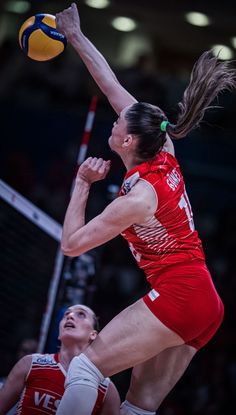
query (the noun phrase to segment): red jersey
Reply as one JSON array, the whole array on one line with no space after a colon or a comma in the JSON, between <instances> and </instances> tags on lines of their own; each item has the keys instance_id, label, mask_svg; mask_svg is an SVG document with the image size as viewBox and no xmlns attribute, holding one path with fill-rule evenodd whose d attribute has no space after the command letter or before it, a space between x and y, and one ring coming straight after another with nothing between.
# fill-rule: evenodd
<instances>
[{"instance_id":1,"label":"red jersey","mask_svg":"<svg viewBox=\"0 0 236 415\"><path fill-rule=\"evenodd\" d=\"M128 242L130 248L139 266L145 273L149 282L154 285L159 273L166 267L170 265L195 259L205 260L201 242L194 227L193 216L191 206L185 188L183 177L181 173L179 165L175 157L166 152L160 152L154 159L143 163L130 170L126 175L119 194L121 196L128 193L138 180L144 180L150 185L157 196L158 203L158 207L152 218L148 221L142 224L134 224L124 231L122 235Z\"/></svg>"},{"instance_id":2,"label":"red jersey","mask_svg":"<svg viewBox=\"0 0 236 415\"><path fill-rule=\"evenodd\" d=\"M38 415L42 414L55 415L58 406L64 392L64 386L66 374L65 370L59 362L58 358L58 354L33 354L31 367L27 376L24 390L23 390L16 414L19 415ZM99 385L98 396L92 415L98 414L102 406L110 380L107 378Z\"/></svg>"}]
</instances>

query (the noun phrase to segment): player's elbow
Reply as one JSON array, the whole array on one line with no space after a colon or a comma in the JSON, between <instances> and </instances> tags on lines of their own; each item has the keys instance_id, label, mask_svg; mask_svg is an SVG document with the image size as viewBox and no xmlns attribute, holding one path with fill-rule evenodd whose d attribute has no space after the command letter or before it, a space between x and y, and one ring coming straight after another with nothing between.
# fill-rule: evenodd
<instances>
[{"instance_id":1,"label":"player's elbow","mask_svg":"<svg viewBox=\"0 0 236 415\"><path fill-rule=\"evenodd\" d=\"M64 255L67 256L72 257L76 257L82 254L88 250L90 244L88 243L88 239L84 236L82 232L79 233L81 234L73 234L69 235L66 233L62 233L61 244L61 249Z\"/></svg>"},{"instance_id":2,"label":"player's elbow","mask_svg":"<svg viewBox=\"0 0 236 415\"><path fill-rule=\"evenodd\" d=\"M87 251L86 246L85 246L81 243L76 242L72 240L66 241L62 240L61 243L61 249L64 255L70 257L77 257Z\"/></svg>"},{"instance_id":3,"label":"player's elbow","mask_svg":"<svg viewBox=\"0 0 236 415\"><path fill-rule=\"evenodd\" d=\"M77 253L78 251L75 253L75 248L72 243L68 240L62 239L61 244L61 250L65 256L72 257L78 256L79 254Z\"/></svg>"},{"instance_id":4,"label":"player's elbow","mask_svg":"<svg viewBox=\"0 0 236 415\"><path fill-rule=\"evenodd\" d=\"M61 245L61 250L64 255L69 257L73 257L75 256L72 251L68 250L68 249Z\"/></svg>"}]
</instances>

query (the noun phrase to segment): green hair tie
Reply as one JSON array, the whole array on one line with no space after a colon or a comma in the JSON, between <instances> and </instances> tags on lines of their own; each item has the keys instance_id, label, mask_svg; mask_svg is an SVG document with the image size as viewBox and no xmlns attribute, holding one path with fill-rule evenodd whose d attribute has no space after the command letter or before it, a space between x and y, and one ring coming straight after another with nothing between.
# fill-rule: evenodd
<instances>
[{"instance_id":1,"label":"green hair tie","mask_svg":"<svg viewBox=\"0 0 236 415\"><path fill-rule=\"evenodd\" d=\"M167 126L169 123L170 125L169 121L163 120L160 125L160 129L162 132L166 132Z\"/></svg>"}]
</instances>

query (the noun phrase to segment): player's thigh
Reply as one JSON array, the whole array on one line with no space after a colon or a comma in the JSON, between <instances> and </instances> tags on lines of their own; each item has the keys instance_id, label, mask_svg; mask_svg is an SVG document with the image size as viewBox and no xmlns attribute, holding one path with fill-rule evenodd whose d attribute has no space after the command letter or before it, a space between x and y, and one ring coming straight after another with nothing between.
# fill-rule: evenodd
<instances>
[{"instance_id":1,"label":"player's thigh","mask_svg":"<svg viewBox=\"0 0 236 415\"><path fill-rule=\"evenodd\" d=\"M185 345L179 345L181 346L172 347L163 351L158 355L139 365L133 368L130 386L127 396L127 400L139 407L152 411L156 411L161 403L184 373L190 362L197 351L195 348Z\"/></svg>"},{"instance_id":2,"label":"player's thigh","mask_svg":"<svg viewBox=\"0 0 236 415\"><path fill-rule=\"evenodd\" d=\"M85 353L100 370L104 376L109 376L127 368L132 367L156 355L166 348L178 345L183 344L183 339L178 335L167 327L151 312L142 299L141 299L121 312L113 319L106 326L99 334L95 340L88 348Z\"/></svg>"}]
</instances>

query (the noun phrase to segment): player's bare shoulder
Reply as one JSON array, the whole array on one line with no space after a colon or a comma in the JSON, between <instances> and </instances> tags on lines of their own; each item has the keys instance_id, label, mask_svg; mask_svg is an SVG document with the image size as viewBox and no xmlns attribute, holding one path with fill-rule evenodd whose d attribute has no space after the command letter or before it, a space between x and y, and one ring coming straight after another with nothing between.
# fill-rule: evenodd
<instances>
[{"instance_id":1,"label":"player's bare shoulder","mask_svg":"<svg viewBox=\"0 0 236 415\"><path fill-rule=\"evenodd\" d=\"M158 203L158 199L157 194L154 188L149 182L144 179L139 179L133 187L127 196L132 197L134 201L134 204L135 210L142 212L142 222L149 220L153 216L157 209Z\"/></svg>"}]
</instances>

